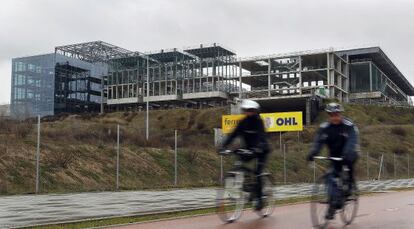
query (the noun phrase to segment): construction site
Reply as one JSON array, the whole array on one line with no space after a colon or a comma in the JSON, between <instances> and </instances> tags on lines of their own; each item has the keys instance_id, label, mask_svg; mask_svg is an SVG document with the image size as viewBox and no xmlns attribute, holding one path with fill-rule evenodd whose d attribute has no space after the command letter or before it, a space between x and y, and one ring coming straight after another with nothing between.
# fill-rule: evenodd
<instances>
[{"instance_id":1,"label":"construction site","mask_svg":"<svg viewBox=\"0 0 414 229\"><path fill-rule=\"evenodd\" d=\"M100 112L121 111L136 111L145 109L148 101L148 109L167 109L180 107L189 108L202 108L237 104L240 99L249 98L258 101L266 112L281 111L303 111L305 115L308 124L317 112L323 99L336 99L341 102L401 106L413 106L410 96L414 96L414 87L379 47L366 47L351 49L326 49L248 57L238 57L235 51L218 43L197 45L192 47L165 49L148 52L132 51L100 41L96 41L55 47L54 62L47 66L53 66L55 90L53 114L60 113ZM26 102L31 102L24 90L18 99L13 96L14 88L25 88L24 83L15 86L12 82L12 106L22 101L20 97L24 98ZM14 65L26 63L16 57ZM13 76L18 75L18 69L13 68Z\"/></svg>"}]
</instances>

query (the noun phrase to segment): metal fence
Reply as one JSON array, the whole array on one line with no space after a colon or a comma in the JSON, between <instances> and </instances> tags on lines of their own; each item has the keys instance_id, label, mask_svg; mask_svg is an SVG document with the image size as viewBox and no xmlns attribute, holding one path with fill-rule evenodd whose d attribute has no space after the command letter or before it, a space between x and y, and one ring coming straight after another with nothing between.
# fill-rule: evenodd
<instances>
[{"instance_id":1,"label":"metal fence","mask_svg":"<svg viewBox=\"0 0 414 229\"><path fill-rule=\"evenodd\" d=\"M145 128L128 125L121 123L109 122L104 124L99 123L100 128L96 129L93 125L86 127L82 126L75 121L71 124L72 138L80 141L67 143L63 141L66 137L59 132L61 126L52 123L44 124L38 119L31 130L32 138L24 140L32 143L36 152L25 152L29 157L34 156L24 167L31 180L31 184L21 186L25 189L17 192L33 192L38 193L51 192L117 190L151 188L159 188L219 185L222 181L226 171L230 169L234 160L230 157L222 157L217 155L209 158L205 157L205 152L215 150L213 146L214 140L211 133L199 137L196 132L190 133L182 130L160 131L150 130L150 138L146 141ZM307 163L306 158L310 143L303 140L303 134L299 132L284 134L274 134L270 139L273 151L269 156L267 170L272 173L274 184L311 183L329 169L329 164L325 162ZM361 152L357 167L357 179L362 180L372 180L408 178L413 176L410 154L399 154L387 152ZM94 151L95 153L81 156L83 150ZM95 161L101 160L99 164L91 165L86 161ZM68 180L69 182L57 185L53 182ZM205 142L197 141L202 138L211 138ZM140 175L140 181L136 182L137 175ZM83 128L88 131L76 131ZM148 166L159 166L154 168Z\"/></svg>"}]
</instances>

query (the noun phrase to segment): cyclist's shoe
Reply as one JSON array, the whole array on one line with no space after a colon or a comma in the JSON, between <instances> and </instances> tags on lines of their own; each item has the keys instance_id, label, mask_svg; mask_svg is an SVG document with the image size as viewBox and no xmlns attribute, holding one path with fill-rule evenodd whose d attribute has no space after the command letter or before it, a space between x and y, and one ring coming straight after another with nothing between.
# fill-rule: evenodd
<instances>
[{"instance_id":1,"label":"cyclist's shoe","mask_svg":"<svg viewBox=\"0 0 414 229\"><path fill-rule=\"evenodd\" d=\"M262 198L258 198L258 199L255 206L255 211L260 211L262 210L264 206Z\"/></svg>"},{"instance_id":2,"label":"cyclist's shoe","mask_svg":"<svg viewBox=\"0 0 414 229\"><path fill-rule=\"evenodd\" d=\"M330 206L326 214L325 219L328 220L332 220L334 219L335 211L336 211L334 207L332 206Z\"/></svg>"}]
</instances>

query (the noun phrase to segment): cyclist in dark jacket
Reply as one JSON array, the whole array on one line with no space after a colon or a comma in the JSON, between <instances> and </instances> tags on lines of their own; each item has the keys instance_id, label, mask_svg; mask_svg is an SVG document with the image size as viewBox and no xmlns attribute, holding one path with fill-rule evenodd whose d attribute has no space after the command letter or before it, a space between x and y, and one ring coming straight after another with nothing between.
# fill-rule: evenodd
<instances>
[{"instance_id":1,"label":"cyclist in dark jacket","mask_svg":"<svg viewBox=\"0 0 414 229\"><path fill-rule=\"evenodd\" d=\"M343 162L332 162L333 175L337 178L341 174L343 163L349 168L350 180L348 190L352 190L354 182L354 165L358 158L358 129L354 123L348 119L342 116L343 108L340 104L335 103L331 103L326 106L326 111L329 115L329 122L322 123L317 134L311 151L308 156L308 161L313 161L314 156L319 154L324 144L326 144L328 148L330 156L343 158ZM332 219L335 212L335 208L330 208L326 217L328 219Z\"/></svg>"},{"instance_id":2,"label":"cyclist in dark jacket","mask_svg":"<svg viewBox=\"0 0 414 229\"><path fill-rule=\"evenodd\" d=\"M242 100L241 108L246 116L245 118L241 120L233 132L227 137L222 145L220 152L224 152L224 150L227 146L231 144L236 137L241 137L244 148L251 150L255 153L255 158L257 159L257 163L255 171L257 178L257 186L255 189L256 195L258 199L256 207L256 210L260 210L263 208L262 195L262 187L263 185L259 175L263 172L267 159L267 154L271 151L266 136L264 124L259 114L260 107L258 103L254 101L250 100Z\"/></svg>"}]
</instances>

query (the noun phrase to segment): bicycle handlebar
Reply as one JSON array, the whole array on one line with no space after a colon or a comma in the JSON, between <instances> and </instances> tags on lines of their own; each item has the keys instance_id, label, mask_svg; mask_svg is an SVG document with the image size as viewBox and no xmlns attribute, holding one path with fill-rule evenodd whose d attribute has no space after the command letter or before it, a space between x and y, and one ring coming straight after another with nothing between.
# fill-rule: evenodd
<instances>
[{"instance_id":1,"label":"bicycle handlebar","mask_svg":"<svg viewBox=\"0 0 414 229\"><path fill-rule=\"evenodd\" d=\"M314 159L326 160L339 161L343 161L343 158L337 157L329 157L319 156L315 156Z\"/></svg>"},{"instance_id":2,"label":"bicycle handlebar","mask_svg":"<svg viewBox=\"0 0 414 229\"><path fill-rule=\"evenodd\" d=\"M219 153L222 155L227 155L232 153L238 155L253 155L254 153L253 151L246 149L238 149L236 150L224 150Z\"/></svg>"}]
</instances>

